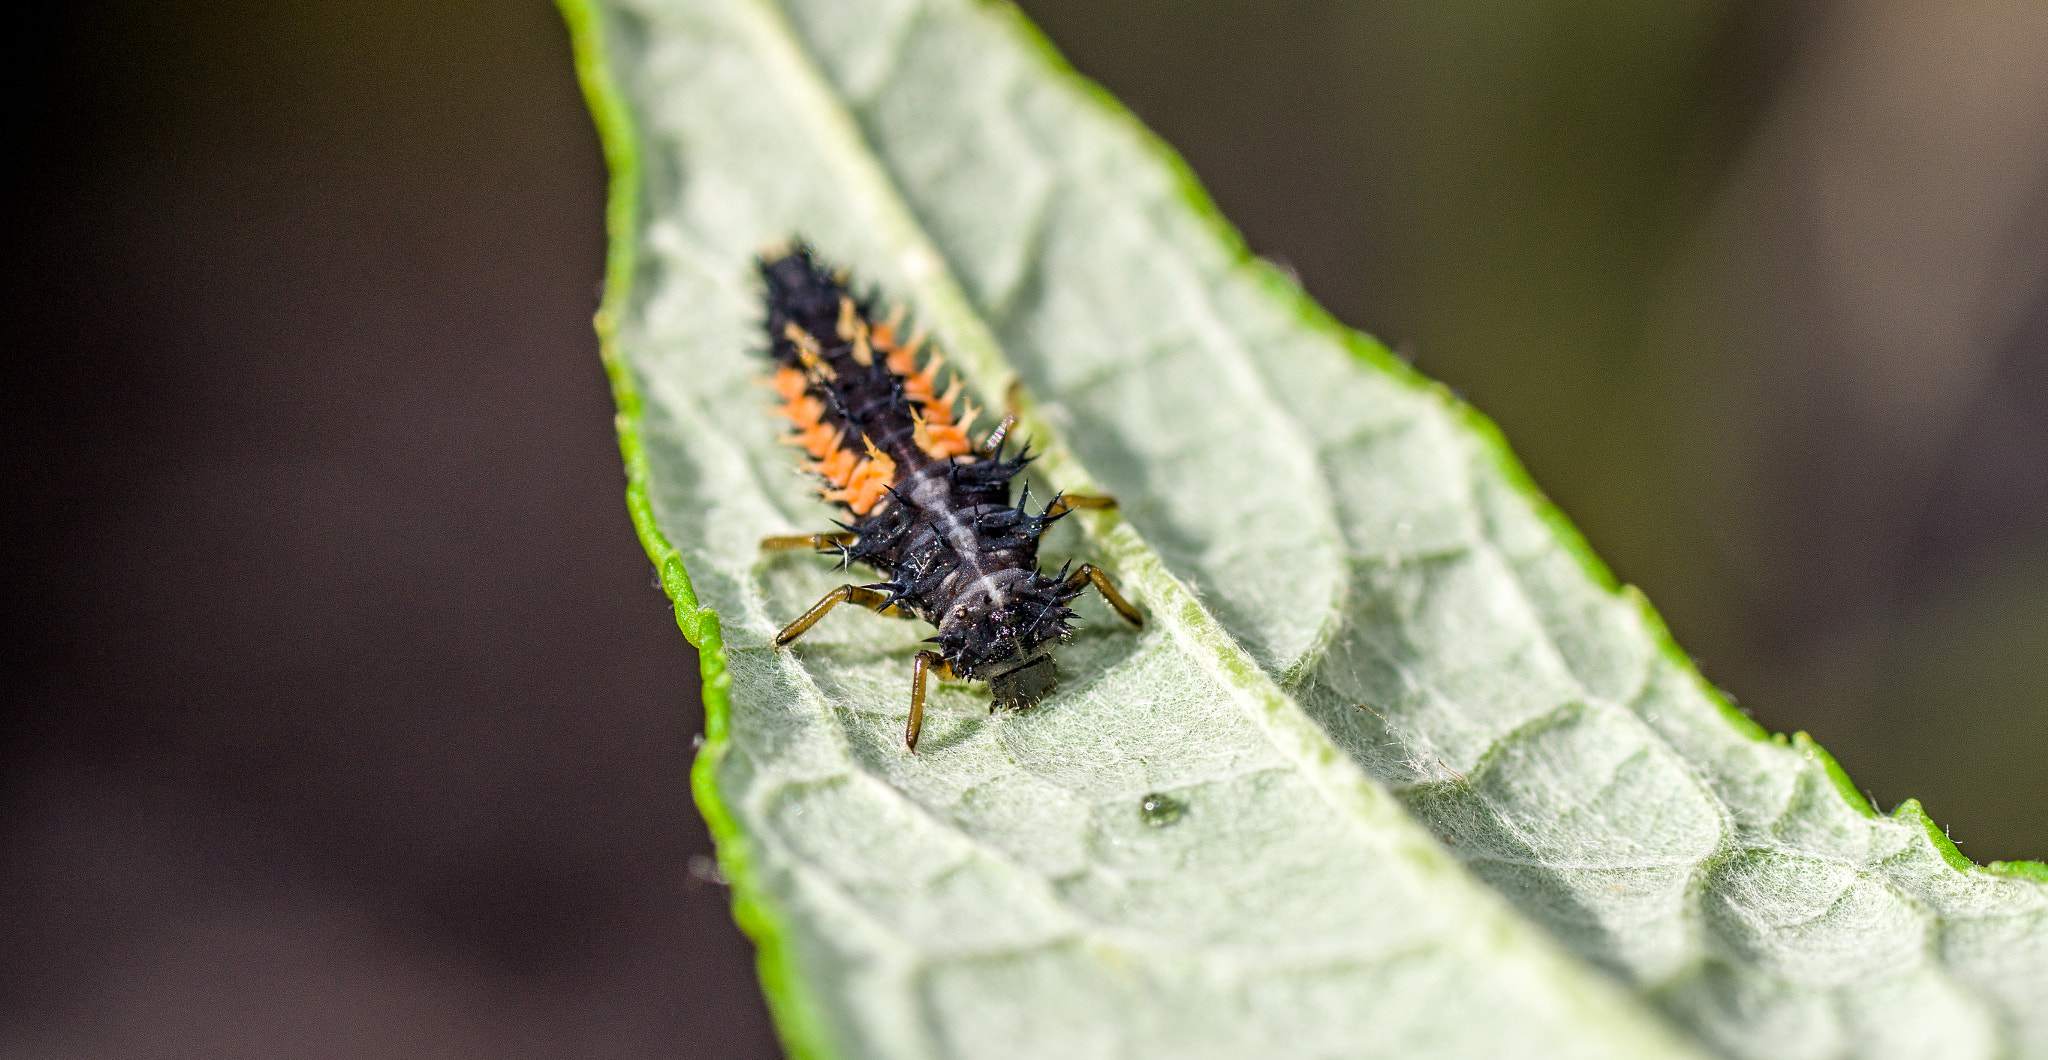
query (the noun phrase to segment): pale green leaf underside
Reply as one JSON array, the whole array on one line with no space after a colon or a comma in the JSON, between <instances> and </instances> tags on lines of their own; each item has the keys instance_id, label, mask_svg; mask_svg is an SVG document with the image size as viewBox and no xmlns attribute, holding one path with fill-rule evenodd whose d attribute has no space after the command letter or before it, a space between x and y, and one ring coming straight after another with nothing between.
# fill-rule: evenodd
<instances>
[{"instance_id":1,"label":"pale green leaf underside","mask_svg":"<svg viewBox=\"0 0 2048 1060\"><path fill-rule=\"evenodd\" d=\"M690 575L670 577L684 623L705 648L715 729L698 777L787 1037L797 1049L838 1056L1683 1055L1674 1025L1714 1050L1742 1056L2048 1056L2048 887L1959 864L1913 808L1886 819L1847 799L1817 747L1759 739L1704 688L1637 597L1604 584L1563 522L1542 507L1483 423L1361 338L1344 334L1236 244L1177 167L1119 110L1060 68L1012 12L972 0L622 0L597 11L568 5L615 163L630 179L606 323L637 491ZM974 689L943 688L918 757L900 751L910 654L928 629L863 613L834 614L791 653L766 649L769 634L843 577L809 556L762 557L758 538L826 524L763 408L751 253L794 230L911 305L986 396L1021 375L1041 413L1031 425L1053 485L1113 491L1123 512L1053 546L1111 564L1154 619L1142 636L1123 631L1097 606L1062 657L1063 692L1031 713L990 719ZM1137 807L1153 791L1189 806L1177 823L1152 828ZM1631 1001L1595 965L1649 999Z\"/></svg>"}]
</instances>

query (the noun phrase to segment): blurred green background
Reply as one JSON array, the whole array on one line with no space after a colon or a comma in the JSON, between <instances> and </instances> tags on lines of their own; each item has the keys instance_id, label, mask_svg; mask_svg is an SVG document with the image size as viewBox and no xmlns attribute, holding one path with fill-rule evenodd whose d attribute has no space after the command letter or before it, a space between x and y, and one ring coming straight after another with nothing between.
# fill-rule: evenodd
<instances>
[{"instance_id":1,"label":"blurred green background","mask_svg":"<svg viewBox=\"0 0 2048 1060\"><path fill-rule=\"evenodd\" d=\"M0 837L0 1054L43 1056L773 1056L766 1017L686 790L693 668L625 519L609 401L588 323L601 264L603 173L558 16L539 0L130 0L55 6L15 34L14 334L7 464L13 529L7 652L15 677ZM1886 808L1914 795L1975 859L2048 857L2048 9L2036 0L1782 0L1442 2L1031 0L1022 6L1069 56L1181 150L1255 250L1285 264L1337 316L1384 339L1497 419L1532 471L1623 579L1643 586L1710 677L1773 730L1810 730Z\"/></svg>"}]
</instances>

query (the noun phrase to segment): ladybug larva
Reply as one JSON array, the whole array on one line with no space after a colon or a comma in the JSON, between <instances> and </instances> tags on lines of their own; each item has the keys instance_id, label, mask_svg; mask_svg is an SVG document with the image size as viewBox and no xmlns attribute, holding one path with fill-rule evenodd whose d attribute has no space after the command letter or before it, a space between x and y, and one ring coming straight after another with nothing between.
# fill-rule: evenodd
<instances>
[{"instance_id":1,"label":"ladybug larva","mask_svg":"<svg viewBox=\"0 0 2048 1060\"><path fill-rule=\"evenodd\" d=\"M1031 457L1004 453L1011 415L976 445L966 433L977 411L962 399L957 374L946 392L938 392L939 354L920 355L921 335L904 336L901 310L877 321L870 300L852 293L844 274L823 266L802 242L760 256L774 387L791 430L783 440L806 453L823 498L848 512L841 532L767 538L764 549L816 548L877 570L885 579L872 585L840 585L775 636L777 649L792 643L841 602L921 619L936 627L936 650L920 650L914 658L905 746L914 753L920 732L928 673L987 682L995 706L1021 710L1042 700L1058 683L1052 649L1071 635L1071 601L1092 585L1123 619L1141 628L1142 616L1092 563L1049 575L1038 567L1038 543L1048 526L1074 508L1112 506L1110 498L1058 495L1039 513L1030 513L1028 485L1013 506L1009 486Z\"/></svg>"}]
</instances>

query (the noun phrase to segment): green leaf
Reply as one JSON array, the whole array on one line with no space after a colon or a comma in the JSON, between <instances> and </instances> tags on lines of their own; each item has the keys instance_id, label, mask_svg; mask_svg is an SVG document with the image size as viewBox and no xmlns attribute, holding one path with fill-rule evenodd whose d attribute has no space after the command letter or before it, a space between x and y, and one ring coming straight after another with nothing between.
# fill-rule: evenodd
<instances>
[{"instance_id":1,"label":"green leaf","mask_svg":"<svg viewBox=\"0 0 2048 1060\"><path fill-rule=\"evenodd\" d=\"M1769 739L1702 682L1637 594L1617 586L1521 472L1490 425L1363 337L1345 332L1241 247L1176 160L1111 101L1067 70L1013 11L974 0L564 0L614 176L607 298L598 322L617 395L635 519L704 665L708 738L693 777L787 1045L805 1056L1689 1055L1697 1045L1735 1056L2048 1056L2048 889L2039 866L1971 867L1911 803L1881 818L1810 741ZM1152 619L1134 636L1096 607L1062 657L1063 691L1029 713L995 718L965 685L938 690L918 756L900 750L910 656L928 629L863 613L833 615L792 651L769 650L768 636L842 578L814 557L760 554L761 535L823 528L826 519L765 415L751 254L794 231L910 305L987 403L1019 377L1037 402L1027 423L1047 486L1110 491L1123 505L1048 548L1106 563ZM1155 793L1185 808L1177 819L1140 808Z\"/></svg>"}]
</instances>

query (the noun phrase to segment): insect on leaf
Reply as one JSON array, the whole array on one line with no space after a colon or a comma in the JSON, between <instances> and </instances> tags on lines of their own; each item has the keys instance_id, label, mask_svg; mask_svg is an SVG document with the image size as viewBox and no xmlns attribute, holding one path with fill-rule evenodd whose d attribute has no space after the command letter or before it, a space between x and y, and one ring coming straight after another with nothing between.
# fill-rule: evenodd
<instances>
[{"instance_id":1,"label":"insect on leaf","mask_svg":"<svg viewBox=\"0 0 2048 1060\"><path fill-rule=\"evenodd\" d=\"M1489 424L1361 336L1345 332L1240 245L1177 161L1112 101L1069 71L1011 8L970 0L567 0L565 7L614 175L607 298L598 322L617 395L634 518L704 664L708 738L693 777L787 1046L803 1056L2048 1056L2048 869L1972 867L1911 804L1879 817L1815 745L1768 738L1703 684L1637 594L1617 586L1521 472ZM1073 516L1047 553L1103 564L1149 615L1141 634L1085 602L1057 694L1029 711L991 716L981 687L937 685L917 755L902 750L910 661L930 627L843 608L782 652L769 638L846 575L814 555L761 552L761 537L830 529L769 416L754 254L794 232L909 307L987 408L1021 380L1041 487L1115 494L1119 510Z\"/></svg>"}]
</instances>

